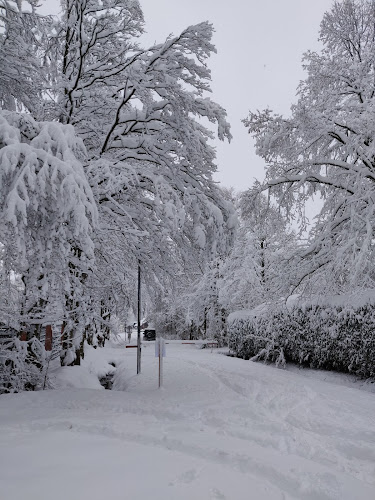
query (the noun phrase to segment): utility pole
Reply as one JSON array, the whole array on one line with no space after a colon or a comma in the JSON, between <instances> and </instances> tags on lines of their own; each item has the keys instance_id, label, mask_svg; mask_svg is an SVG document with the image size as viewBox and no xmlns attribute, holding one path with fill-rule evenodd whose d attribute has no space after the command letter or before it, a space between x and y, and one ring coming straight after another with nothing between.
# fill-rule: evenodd
<instances>
[{"instance_id":1,"label":"utility pole","mask_svg":"<svg viewBox=\"0 0 375 500\"><path fill-rule=\"evenodd\" d=\"M138 300L137 323L137 374L141 374L141 337L140 333L141 327L141 268L140 261L138 261Z\"/></svg>"}]
</instances>

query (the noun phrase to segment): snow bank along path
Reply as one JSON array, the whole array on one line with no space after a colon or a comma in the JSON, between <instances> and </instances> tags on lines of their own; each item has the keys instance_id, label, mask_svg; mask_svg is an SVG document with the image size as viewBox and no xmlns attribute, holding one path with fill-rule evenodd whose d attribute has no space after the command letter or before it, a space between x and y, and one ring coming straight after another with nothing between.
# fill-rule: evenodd
<instances>
[{"instance_id":1,"label":"snow bank along path","mask_svg":"<svg viewBox=\"0 0 375 500\"><path fill-rule=\"evenodd\" d=\"M77 369L77 384L88 385L78 370L86 370L86 376L104 361L114 361L117 366L113 390L78 388L0 396L0 500L105 500L204 500L208 499L255 500L291 499L306 500L375 500L375 394L358 388L344 377L325 375L327 380L303 370L287 371L222 355L218 351L198 350L194 346L169 343L164 364L164 387L158 390L157 367L153 343L143 343L142 375L136 376L136 349L112 348L92 352L85 361L85 368Z\"/></svg>"}]
</instances>

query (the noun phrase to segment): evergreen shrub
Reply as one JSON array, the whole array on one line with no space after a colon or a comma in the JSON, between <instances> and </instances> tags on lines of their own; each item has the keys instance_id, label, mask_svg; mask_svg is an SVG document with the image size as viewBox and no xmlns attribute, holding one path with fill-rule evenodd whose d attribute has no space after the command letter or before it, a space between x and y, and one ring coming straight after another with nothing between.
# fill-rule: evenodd
<instances>
[{"instance_id":1,"label":"evergreen shrub","mask_svg":"<svg viewBox=\"0 0 375 500\"><path fill-rule=\"evenodd\" d=\"M44 378L43 370L45 362L45 352L44 347L38 339L34 337L27 341L22 341L15 337L11 339L0 343L0 394L9 393L15 393L23 391L39 389L43 386Z\"/></svg>"},{"instance_id":2,"label":"evergreen shrub","mask_svg":"<svg viewBox=\"0 0 375 500\"><path fill-rule=\"evenodd\" d=\"M303 308L295 308L288 312L287 308L267 312L257 316L252 315L239 317L234 316L228 319L229 347L233 354L244 359L261 359L283 365L288 361L315 368L340 371L353 373L361 377L375 377L375 306L368 304L357 307L349 307L310 305Z\"/></svg>"}]
</instances>

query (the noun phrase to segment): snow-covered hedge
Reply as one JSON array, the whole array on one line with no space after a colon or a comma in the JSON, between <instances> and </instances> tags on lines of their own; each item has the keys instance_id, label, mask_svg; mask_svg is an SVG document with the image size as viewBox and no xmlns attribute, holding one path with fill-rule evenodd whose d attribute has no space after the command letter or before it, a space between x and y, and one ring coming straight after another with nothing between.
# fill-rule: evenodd
<instances>
[{"instance_id":1,"label":"snow-covered hedge","mask_svg":"<svg viewBox=\"0 0 375 500\"><path fill-rule=\"evenodd\" d=\"M311 305L303 307L296 307L290 310L283 308L258 314L251 313L239 315L231 315L228 320L229 346L231 350L236 356L246 359L263 359L282 364L289 361L317 368L351 372L363 377L375 377L375 305L366 304L358 307L331 305Z\"/></svg>"}]
</instances>

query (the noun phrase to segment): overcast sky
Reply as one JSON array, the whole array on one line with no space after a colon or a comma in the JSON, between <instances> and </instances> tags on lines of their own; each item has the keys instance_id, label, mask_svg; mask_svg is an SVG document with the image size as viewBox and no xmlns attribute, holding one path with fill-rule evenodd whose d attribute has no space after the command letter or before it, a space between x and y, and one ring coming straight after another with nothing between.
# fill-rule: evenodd
<instances>
[{"instance_id":1,"label":"overcast sky","mask_svg":"<svg viewBox=\"0 0 375 500\"><path fill-rule=\"evenodd\" d=\"M241 122L250 110L262 109L269 107L275 111L285 114L289 113L290 107L295 100L296 87L304 75L301 65L302 56L305 51L319 49L318 37L319 27L323 15L332 5L331 0L159 0L141 0L148 33L152 42L158 40L172 32L177 33L189 25L208 20L213 23L216 31L214 40L218 53L211 60L213 98L227 110L233 137L231 144L218 144L218 170L217 179L225 185L234 187L238 190L246 189L251 185L255 177L260 179L264 178L264 162L255 155L251 139Z\"/></svg>"},{"instance_id":2,"label":"overcast sky","mask_svg":"<svg viewBox=\"0 0 375 500\"><path fill-rule=\"evenodd\" d=\"M319 50L318 36L319 28L323 15L332 5L332 0L148 0L139 0L144 12L147 43L159 42L170 33L177 34L189 25L208 20L213 23L216 31L214 39L218 54L212 57L209 65L212 70L212 98L219 103L227 110L233 137L231 145L218 143L218 173L215 178L227 187L232 186L237 190L244 190L251 186L254 178L264 179L264 162L255 155L251 139L241 122L250 110L262 109L269 107L279 113L288 114L291 105L295 100L296 87L304 75L301 65L302 55L306 50ZM57 0L45 0L42 12L57 13Z\"/></svg>"}]
</instances>

